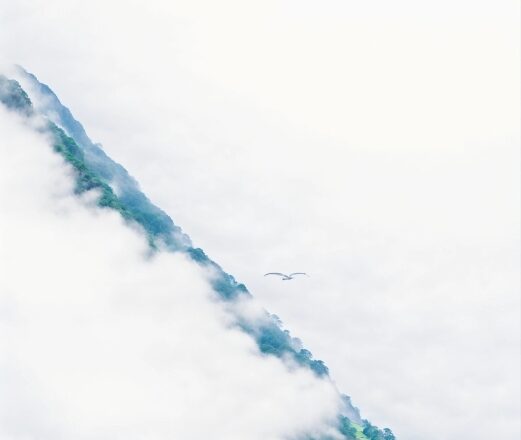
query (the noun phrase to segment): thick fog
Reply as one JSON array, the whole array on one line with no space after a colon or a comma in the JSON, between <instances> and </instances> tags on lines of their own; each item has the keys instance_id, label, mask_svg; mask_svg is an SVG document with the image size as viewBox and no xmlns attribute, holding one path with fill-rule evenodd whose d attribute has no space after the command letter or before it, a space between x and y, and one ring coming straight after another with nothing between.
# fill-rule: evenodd
<instances>
[{"instance_id":1,"label":"thick fog","mask_svg":"<svg viewBox=\"0 0 521 440\"><path fill-rule=\"evenodd\" d=\"M153 2L3 1L0 16L0 49L5 63L19 63L50 85L112 158L122 163L141 183L144 190L215 260L247 286L260 303L281 320L318 358L325 360L339 388L351 396L365 417L380 426L390 426L401 440L518 438L520 430L519 223L519 4L510 1L372 2L201 2ZM16 222L17 234L45 236L51 249L55 234L70 238L58 240L56 254L61 256L76 239L89 241L76 258L99 262L100 270L121 266L110 249L126 246L125 259L141 268L130 275L132 287L149 276L136 260L144 245L136 234L121 227L117 218L107 214L68 214L68 202L49 203L66 214L55 215L60 234L36 233L37 223L24 229ZM252 362L260 369L281 369L281 378L287 374L277 362L245 356L251 343L243 334L223 330L221 310L206 299L207 285L190 264L165 255L145 270L160 272L164 265L180 285L194 281L194 294L160 301L201 301L219 333L241 347L241 362ZM327 386L315 381L312 390L325 405L310 418L297 406L288 424L303 419L319 427L335 407ZM19 277L23 283L40 283L29 269L44 257L43 249L19 250L23 263L11 265L32 275ZM98 221L92 232L106 238L110 257L102 257L95 240L75 236L78 221L85 222ZM274 382L269 391L289 395L278 386L300 389L310 379L303 371L288 381ZM306 271L311 277L287 282L262 277L268 271ZM276 421L266 423L260 439L287 429ZM25 188L40 204L47 199L48 187ZM124 347L121 355L109 357L109 369L128 358ZM229 413L244 403L229 396ZM218 393L224 384L216 382L206 395ZM71 298L70 306L78 310L81 304ZM20 185L36 184L19 176ZM82 276L98 277L82 268ZM194 331L213 333L204 326ZM211 350L223 349L208 341Z\"/></svg>"},{"instance_id":2,"label":"thick fog","mask_svg":"<svg viewBox=\"0 0 521 440\"><path fill-rule=\"evenodd\" d=\"M0 125L4 138L0 154L2 216L1 220L0 339L0 438L5 439L39 438L44 439L170 439L174 438L273 439L293 438L302 432L325 433L334 422L339 406L338 395L330 381L318 379L311 371L284 364L281 360L261 355L252 339L234 327L232 317L217 300L207 280L210 275L181 255L164 254L150 255L144 234L125 225L116 213L98 208L94 205L95 194L88 194L79 200L74 196L71 172L45 139L34 135L31 128L1 110Z\"/></svg>"}]
</instances>

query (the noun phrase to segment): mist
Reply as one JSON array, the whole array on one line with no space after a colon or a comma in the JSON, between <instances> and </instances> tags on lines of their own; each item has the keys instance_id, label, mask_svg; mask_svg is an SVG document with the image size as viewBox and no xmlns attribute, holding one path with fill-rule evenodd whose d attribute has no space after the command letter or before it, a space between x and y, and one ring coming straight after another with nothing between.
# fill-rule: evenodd
<instances>
[{"instance_id":1,"label":"mist","mask_svg":"<svg viewBox=\"0 0 521 440\"><path fill-rule=\"evenodd\" d=\"M400 439L519 438L519 198L519 6L511 2L399 2L391 8L382 1L369 5L330 1L319 7L311 2L227 2L215 6L209 2L93 3L23 1L2 5L0 48L6 61L20 63L53 88L87 128L90 135L135 176L151 199L168 212L204 251L249 288L262 306L281 317L285 325L319 358L325 360L339 388L351 395L364 416L381 426L390 426ZM271 271L307 271L311 278L284 284L261 277Z\"/></svg>"},{"instance_id":2,"label":"mist","mask_svg":"<svg viewBox=\"0 0 521 440\"><path fill-rule=\"evenodd\" d=\"M0 121L3 135L10 141L2 144L1 176L2 232L0 294L0 324L2 333L0 371L3 392L0 401L0 437L8 439L39 437L44 439L163 438L282 439L306 433L325 433L334 422L339 406L338 395L330 381L319 379L312 372L260 354L252 339L234 327L232 317L216 299L209 283L209 274L182 255L162 253L151 258L145 235L124 223L117 214L95 207L95 194L86 194L80 201L74 196L72 172L52 150L46 139L35 135L28 126L2 110Z\"/></svg>"}]
</instances>

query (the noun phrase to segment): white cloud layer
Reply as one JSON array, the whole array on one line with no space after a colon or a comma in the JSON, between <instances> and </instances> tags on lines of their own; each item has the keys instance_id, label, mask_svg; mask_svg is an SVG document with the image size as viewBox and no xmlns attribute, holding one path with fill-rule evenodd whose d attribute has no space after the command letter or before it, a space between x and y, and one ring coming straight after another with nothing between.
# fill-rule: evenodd
<instances>
[{"instance_id":1,"label":"white cloud layer","mask_svg":"<svg viewBox=\"0 0 521 440\"><path fill-rule=\"evenodd\" d=\"M19 62L52 87L114 159L122 162L141 183L146 193L172 216L210 256L247 286L268 309L277 314L317 357L325 360L340 388L352 396L365 416L377 424L392 427L401 440L518 439L520 430L519 325L519 3L510 1L369 2L268 2L209 1L153 2L0 1L0 51L8 62ZM310 279L280 284L260 276L269 270L304 270L313 274Z\"/></svg>"},{"instance_id":2,"label":"white cloud layer","mask_svg":"<svg viewBox=\"0 0 521 440\"><path fill-rule=\"evenodd\" d=\"M174 439L285 439L303 432L326 432L340 407L337 392L329 381L319 379L307 370L287 367L278 359L260 355L252 339L233 328L231 318L213 296L205 273L194 263L179 255L162 254L149 258L145 236L125 226L116 213L96 208L88 199L78 200L72 195L73 182L68 169L44 139L33 134L11 115L0 109L0 127L3 138L0 151L0 202L2 209L0 224L0 335L0 438L8 440L29 439Z\"/></svg>"}]
</instances>

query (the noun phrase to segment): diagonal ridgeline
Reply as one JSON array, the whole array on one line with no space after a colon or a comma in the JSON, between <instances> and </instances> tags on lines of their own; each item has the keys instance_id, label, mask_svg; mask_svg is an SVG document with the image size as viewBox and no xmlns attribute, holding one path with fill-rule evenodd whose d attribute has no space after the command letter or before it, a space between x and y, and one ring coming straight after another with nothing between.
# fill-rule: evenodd
<instances>
[{"instance_id":1,"label":"diagonal ridgeline","mask_svg":"<svg viewBox=\"0 0 521 440\"><path fill-rule=\"evenodd\" d=\"M53 147L75 170L75 193L81 194L95 189L99 194L97 205L102 208L115 210L128 222L139 226L146 233L151 252L182 252L214 274L211 283L217 297L224 302L230 303L251 296L247 288L208 257L202 249L194 247L190 239L165 212L151 202L140 189L138 184L125 168L107 156L100 145L91 141L82 125L73 116L69 109L63 105L53 91L30 73L17 65L14 76L17 80L0 75L0 102L10 110L18 113L25 118L40 117L45 122L37 129L51 136ZM253 323L239 313L235 314L236 325L254 339L261 353L283 359L288 359L305 368L309 368L318 377L329 380L329 372L323 361L314 359L310 351L304 349L297 338L293 338L287 330L283 330L277 317L264 311L265 317L261 322ZM348 396L341 394L342 408L337 418L335 437L321 438L306 436L297 440L330 440L337 439L380 440L395 440L394 434L388 429L381 430L361 418L358 409L353 406ZM34 105L26 91L38 98Z\"/></svg>"}]
</instances>

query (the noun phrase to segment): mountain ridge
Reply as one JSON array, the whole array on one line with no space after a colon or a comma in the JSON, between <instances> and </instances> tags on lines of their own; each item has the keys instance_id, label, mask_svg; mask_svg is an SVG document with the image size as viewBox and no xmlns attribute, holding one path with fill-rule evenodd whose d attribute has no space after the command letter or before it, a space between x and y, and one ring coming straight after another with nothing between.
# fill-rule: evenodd
<instances>
[{"instance_id":1,"label":"mountain ridge","mask_svg":"<svg viewBox=\"0 0 521 440\"><path fill-rule=\"evenodd\" d=\"M140 225L145 232L152 251L158 251L164 248L171 252L183 252L200 265L212 269L216 274L212 282L212 286L222 301L234 301L239 298L251 296L247 288L207 256L202 249L194 247L190 239L165 212L152 203L140 189L138 184L128 173L125 168L108 157L100 145L91 141L82 125L60 101L49 86L42 83L32 74L17 65L16 74L19 82L0 75L0 100L6 107L27 117L37 114L45 119L46 123L42 130L50 134L53 140L53 147L75 171L76 183L75 192L79 194L95 189L100 192L98 207L117 210L126 221ZM281 328L277 318L265 311L267 320L257 326L237 314L237 326L254 338L261 353L281 358L289 357L299 365L308 368L319 377L329 378L329 371L323 361L314 359L311 352L302 347L300 341ZM380 430L361 418L358 409L353 406L349 397L342 394L343 408L338 417L337 432L345 439L372 440L394 440L394 436L389 429ZM44 97L41 104L35 106L20 83ZM298 440L330 440L326 438L306 437Z\"/></svg>"}]
</instances>

